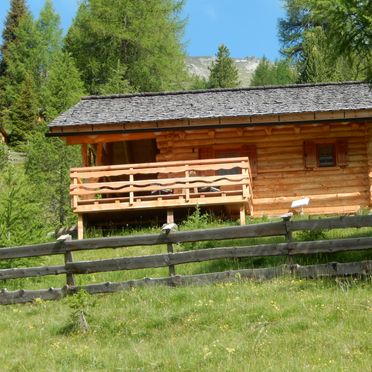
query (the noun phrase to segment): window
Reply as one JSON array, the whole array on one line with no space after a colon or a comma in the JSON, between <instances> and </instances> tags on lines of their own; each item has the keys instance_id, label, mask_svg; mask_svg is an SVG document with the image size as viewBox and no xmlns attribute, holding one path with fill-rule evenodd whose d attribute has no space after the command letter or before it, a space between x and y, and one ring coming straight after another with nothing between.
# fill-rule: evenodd
<instances>
[{"instance_id":1,"label":"window","mask_svg":"<svg viewBox=\"0 0 372 372\"><path fill-rule=\"evenodd\" d=\"M316 144L316 148L317 166L320 167L332 167L336 165L335 146L336 145L332 143L330 144Z\"/></svg>"},{"instance_id":2,"label":"window","mask_svg":"<svg viewBox=\"0 0 372 372\"><path fill-rule=\"evenodd\" d=\"M311 169L316 168L337 167L343 167L347 166L347 154L348 150L347 141L347 140L341 139L337 140L332 140L328 141L322 140L304 141L304 156L305 168Z\"/></svg>"}]
</instances>

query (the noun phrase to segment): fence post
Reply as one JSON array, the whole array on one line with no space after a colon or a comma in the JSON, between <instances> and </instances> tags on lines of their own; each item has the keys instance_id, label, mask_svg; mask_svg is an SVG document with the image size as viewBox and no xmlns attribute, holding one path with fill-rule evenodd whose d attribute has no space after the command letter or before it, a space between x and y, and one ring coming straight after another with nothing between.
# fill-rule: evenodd
<instances>
[{"instance_id":1,"label":"fence post","mask_svg":"<svg viewBox=\"0 0 372 372\"><path fill-rule=\"evenodd\" d=\"M294 213L290 212L282 215L281 216L281 217L283 221L286 233L285 234L285 239L287 243L289 243L293 241L292 231L288 229L288 223L291 219ZM287 260L287 264L293 264L292 256L289 253L289 249L288 251Z\"/></svg>"},{"instance_id":2,"label":"fence post","mask_svg":"<svg viewBox=\"0 0 372 372\"><path fill-rule=\"evenodd\" d=\"M176 231L178 228L178 226L173 222L171 223L164 224L161 231L167 235L172 231ZM169 265L169 276L176 276L175 265ZM173 245L172 243L167 243L167 251L168 253L172 253L174 252Z\"/></svg>"},{"instance_id":3,"label":"fence post","mask_svg":"<svg viewBox=\"0 0 372 372\"><path fill-rule=\"evenodd\" d=\"M176 274L175 269L175 265L169 265L169 276L175 276ZM168 253L172 253L174 252L173 248L173 244L172 243L168 243L167 246L167 251Z\"/></svg>"},{"instance_id":4,"label":"fence post","mask_svg":"<svg viewBox=\"0 0 372 372\"><path fill-rule=\"evenodd\" d=\"M70 250L68 250L65 244L66 241L71 241L72 239L71 235L65 234L67 235L63 235L58 238L57 241L60 241L63 246L65 250L64 257L65 265L73 262L73 258L72 253ZM66 284L69 286L75 286L75 279L73 274L69 273L67 273L66 276Z\"/></svg>"}]
</instances>

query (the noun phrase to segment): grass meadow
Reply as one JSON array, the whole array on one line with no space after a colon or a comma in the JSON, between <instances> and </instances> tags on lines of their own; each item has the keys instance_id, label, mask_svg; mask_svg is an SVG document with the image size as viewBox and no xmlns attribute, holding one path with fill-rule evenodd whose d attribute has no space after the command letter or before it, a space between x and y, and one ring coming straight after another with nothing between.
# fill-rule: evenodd
<instances>
[{"instance_id":1,"label":"grass meadow","mask_svg":"<svg viewBox=\"0 0 372 372\"><path fill-rule=\"evenodd\" d=\"M138 288L125 292L95 296L86 295L87 299L79 300L91 328L85 333L73 327L74 315L73 296L58 302L35 301L31 304L2 306L0 321L0 366L3 371L186 371L209 370L236 371L370 371L372 358L372 294L370 280L361 281L354 279L332 281L328 280L307 281L288 278L283 278L266 282L242 281L234 283L224 283L200 287L168 287Z\"/></svg>"}]
</instances>

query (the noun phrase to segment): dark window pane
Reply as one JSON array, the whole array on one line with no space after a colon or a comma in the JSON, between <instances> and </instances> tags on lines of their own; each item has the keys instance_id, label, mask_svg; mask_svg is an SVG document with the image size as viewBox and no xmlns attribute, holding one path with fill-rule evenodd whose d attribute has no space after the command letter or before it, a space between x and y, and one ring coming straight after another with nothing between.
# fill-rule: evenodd
<instances>
[{"instance_id":1,"label":"dark window pane","mask_svg":"<svg viewBox=\"0 0 372 372\"><path fill-rule=\"evenodd\" d=\"M331 167L336 165L335 158L335 148L334 144L317 144L316 146L317 148L318 167Z\"/></svg>"}]
</instances>

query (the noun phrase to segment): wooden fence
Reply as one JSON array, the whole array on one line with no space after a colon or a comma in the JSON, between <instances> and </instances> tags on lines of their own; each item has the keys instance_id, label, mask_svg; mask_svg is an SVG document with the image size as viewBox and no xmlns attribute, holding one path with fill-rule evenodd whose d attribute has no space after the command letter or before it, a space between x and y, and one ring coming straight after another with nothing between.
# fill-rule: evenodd
<instances>
[{"instance_id":1,"label":"wooden fence","mask_svg":"<svg viewBox=\"0 0 372 372\"><path fill-rule=\"evenodd\" d=\"M52 243L0 249L0 260L55 255L64 255L64 265L5 269L0 270L0 280L65 274L67 283L64 288L56 289L7 291L4 287L0 293L0 304L8 304L32 301L37 298L48 300L61 298L82 288L91 293L113 292L135 286L161 284L172 285L197 284L222 280L233 280L237 278L270 278L284 274L291 274L303 277L309 277L357 275L370 275L372 271L372 260L348 263L330 263L321 265L301 266L291 264L269 268L234 270L224 272L182 276L176 275L176 265L220 259L272 256L292 256L334 252L368 250L372 248L372 237L366 237L298 242L292 241L292 233L298 231L349 228L372 227L372 216L341 217L324 219L293 221L285 219L279 222L265 223L223 228L144 235L78 240L63 240ZM152 268L169 267L169 277L153 279L148 278L117 283L106 283L76 286L74 275L81 274ZM88 261L73 261L72 252L101 249L160 245L166 246L167 253L142 256L116 258ZM287 242L244 246L233 246L174 252L172 244L247 238L267 237L285 236Z\"/></svg>"}]
</instances>

